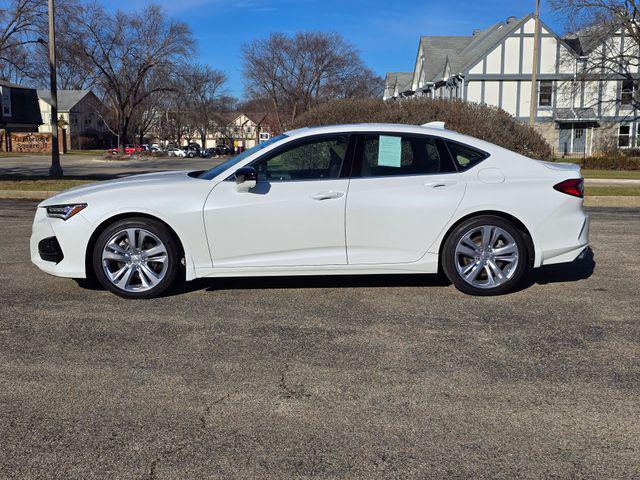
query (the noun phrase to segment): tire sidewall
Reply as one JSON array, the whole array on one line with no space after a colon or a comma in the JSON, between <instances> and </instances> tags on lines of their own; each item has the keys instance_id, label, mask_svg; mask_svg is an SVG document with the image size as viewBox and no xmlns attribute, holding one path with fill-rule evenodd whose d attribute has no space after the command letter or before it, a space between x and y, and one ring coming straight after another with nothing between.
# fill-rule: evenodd
<instances>
[{"instance_id":1,"label":"tire sidewall","mask_svg":"<svg viewBox=\"0 0 640 480\"><path fill-rule=\"evenodd\" d=\"M510 222L498 216L484 215L465 220L448 235L443 250L442 266L445 274L458 290L471 295L484 296L498 295L506 293L514 289L521 280L528 267L528 252L525 238L521 232ZM455 263L455 247L464 234L472 228L483 225L496 226L505 230L513 237L517 244L519 261L514 274L507 282L497 287L488 289L475 287L466 282L458 273Z\"/></svg>"},{"instance_id":2,"label":"tire sidewall","mask_svg":"<svg viewBox=\"0 0 640 480\"><path fill-rule=\"evenodd\" d=\"M139 299L153 298L162 295L175 283L179 269L179 250L174 238L163 223L147 218L137 217L117 221L102 231L95 243L92 254L92 263L95 276L100 284L113 293L124 298ZM107 241L116 233L127 228L141 228L147 230L157 236L163 243L167 251L167 270L164 277L155 287L143 292L130 292L123 290L112 284L104 272L102 264L102 251Z\"/></svg>"}]
</instances>

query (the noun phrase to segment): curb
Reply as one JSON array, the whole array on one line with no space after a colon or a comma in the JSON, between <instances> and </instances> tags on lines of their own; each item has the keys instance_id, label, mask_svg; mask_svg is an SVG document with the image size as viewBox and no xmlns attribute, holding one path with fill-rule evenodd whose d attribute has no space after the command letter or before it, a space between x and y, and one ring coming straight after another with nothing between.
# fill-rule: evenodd
<instances>
[{"instance_id":1,"label":"curb","mask_svg":"<svg viewBox=\"0 0 640 480\"><path fill-rule=\"evenodd\" d=\"M586 196L583 203L587 207L617 207L640 208L640 196ZM7 200L15 199L34 200L44 200L60 192L58 191L33 191L11 190L0 190L0 199Z\"/></svg>"}]
</instances>

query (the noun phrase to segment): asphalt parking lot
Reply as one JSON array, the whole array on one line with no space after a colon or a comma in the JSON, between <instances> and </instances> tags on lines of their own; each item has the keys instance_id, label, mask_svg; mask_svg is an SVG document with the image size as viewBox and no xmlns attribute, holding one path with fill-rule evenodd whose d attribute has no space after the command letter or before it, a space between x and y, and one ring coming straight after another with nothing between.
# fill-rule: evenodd
<instances>
[{"instance_id":1,"label":"asphalt parking lot","mask_svg":"<svg viewBox=\"0 0 640 480\"><path fill-rule=\"evenodd\" d=\"M80 288L74 281L46 276L28 262L28 243L34 203L0 200L0 282L0 478L158 478L640 478L640 242L640 210L591 209L593 255L580 262L536 271L526 288L504 297L478 298L464 296L435 276L201 280L169 297L148 301L125 301L106 292Z\"/></svg>"}]
</instances>

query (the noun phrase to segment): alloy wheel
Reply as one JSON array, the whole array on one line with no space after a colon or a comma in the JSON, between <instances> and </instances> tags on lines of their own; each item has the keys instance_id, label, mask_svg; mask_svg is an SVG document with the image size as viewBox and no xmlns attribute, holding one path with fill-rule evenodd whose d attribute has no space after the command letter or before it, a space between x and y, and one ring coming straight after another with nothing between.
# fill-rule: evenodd
<instances>
[{"instance_id":1,"label":"alloy wheel","mask_svg":"<svg viewBox=\"0 0 640 480\"><path fill-rule=\"evenodd\" d=\"M490 289L502 285L511 279L515 273L519 262L518 246L513 236L504 229L494 225L480 225L472 228L463 234L455 247L455 265L458 273L465 282L477 288Z\"/></svg>"},{"instance_id":2,"label":"alloy wheel","mask_svg":"<svg viewBox=\"0 0 640 480\"><path fill-rule=\"evenodd\" d=\"M166 274L169 260L166 246L156 235L145 229L139 228L126 228L112 235L105 244L102 253L102 266L105 274L111 283L119 289L129 292L142 292L152 289L162 281Z\"/></svg>"}]
</instances>

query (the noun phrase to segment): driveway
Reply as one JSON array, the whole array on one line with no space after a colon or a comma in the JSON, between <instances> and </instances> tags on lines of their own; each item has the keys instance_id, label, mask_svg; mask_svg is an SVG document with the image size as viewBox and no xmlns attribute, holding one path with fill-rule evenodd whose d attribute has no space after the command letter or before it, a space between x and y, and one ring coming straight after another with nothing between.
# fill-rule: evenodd
<instances>
[{"instance_id":1,"label":"driveway","mask_svg":"<svg viewBox=\"0 0 640 480\"><path fill-rule=\"evenodd\" d=\"M640 210L592 209L593 258L536 272L528 287L508 296L483 298L464 296L435 276L411 276L233 279L198 281L169 297L148 301L126 301L105 292L82 289L73 281L46 276L29 263L27 245L34 204L0 201L3 241L0 250L0 478L128 479L227 478L477 478L640 478L640 270L636 255L640 247Z\"/></svg>"},{"instance_id":2,"label":"driveway","mask_svg":"<svg viewBox=\"0 0 640 480\"><path fill-rule=\"evenodd\" d=\"M66 154L61 157L61 162L65 176L71 177L111 178L116 176L172 170L206 170L220 163L230 157L208 158L178 158L174 157L160 158L152 158L124 160L113 160L105 159L99 156ZM44 155L34 155L30 156L0 157L0 176L48 176L50 164L50 156Z\"/></svg>"}]
</instances>

